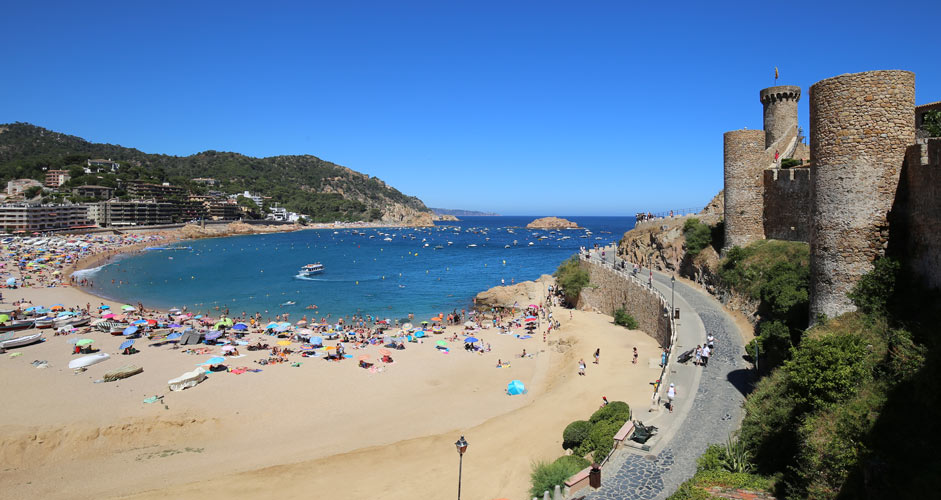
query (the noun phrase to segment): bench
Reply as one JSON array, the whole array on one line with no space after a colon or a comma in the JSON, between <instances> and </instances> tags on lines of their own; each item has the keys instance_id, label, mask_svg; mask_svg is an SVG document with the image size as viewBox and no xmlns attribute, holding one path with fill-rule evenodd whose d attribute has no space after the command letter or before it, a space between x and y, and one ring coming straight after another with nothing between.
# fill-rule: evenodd
<instances>
[{"instance_id":1,"label":"bench","mask_svg":"<svg viewBox=\"0 0 941 500\"><path fill-rule=\"evenodd\" d=\"M591 467L589 466L567 479L564 483L569 489L570 494L587 486Z\"/></svg>"},{"instance_id":2,"label":"bench","mask_svg":"<svg viewBox=\"0 0 941 500\"><path fill-rule=\"evenodd\" d=\"M634 430L634 424L632 420L628 420L619 430L614 436L615 448L624 441L628 439Z\"/></svg>"}]
</instances>

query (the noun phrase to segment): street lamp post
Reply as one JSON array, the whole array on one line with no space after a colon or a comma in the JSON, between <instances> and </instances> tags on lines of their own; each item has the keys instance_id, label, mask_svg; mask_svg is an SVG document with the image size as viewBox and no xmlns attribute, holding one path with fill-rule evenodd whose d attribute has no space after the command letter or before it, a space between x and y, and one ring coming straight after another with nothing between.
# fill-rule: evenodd
<instances>
[{"instance_id":1,"label":"street lamp post","mask_svg":"<svg viewBox=\"0 0 941 500\"><path fill-rule=\"evenodd\" d=\"M458 441L455 444L460 457L459 462L459 471L458 494L458 500L460 500L461 494L461 490L462 468L463 455L468 447L468 443L462 435Z\"/></svg>"},{"instance_id":2,"label":"street lamp post","mask_svg":"<svg viewBox=\"0 0 941 500\"><path fill-rule=\"evenodd\" d=\"M675 310L676 312L675 305L675 276L674 274L671 278L671 314L675 319Z\"/></svg>"}]
</instances>

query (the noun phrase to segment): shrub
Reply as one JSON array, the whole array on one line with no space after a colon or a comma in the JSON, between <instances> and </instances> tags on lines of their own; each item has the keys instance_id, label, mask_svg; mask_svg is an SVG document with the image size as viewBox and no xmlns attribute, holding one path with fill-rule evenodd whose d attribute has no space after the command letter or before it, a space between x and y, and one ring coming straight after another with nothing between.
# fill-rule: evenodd
<instances>
[{"instance_id":1,"label":"shrub","mask_svg":"<svg viewBox=\"0 0 941 500\"><path fill-rule=\"evenodd\" d=\"M689 256L694 257L700 253L706 246L710 245L712 238L712 232L710 227L696 218L691 218L684 221L683 232L686 242L686 251Z\"/></svg>"},{"instance_id":2,"label":"shrub","mask_svg":"<svg viewBox=\"0 0 941 500\"><path fill-rule=\"evenodd\" d=\"M592 457L595 462L600 462L606 457L613 447L613 438L624 422L620 422L613 420L602 420L592 425L592 428L589 437L592 449Z\"/></svg>"},{"instance_id":3,"label":"shrub","mask_svg":"<svg viewBox=\"0 0 941 500\"><path fill-rule=\"evenodd\" d=\"M921 129L927 132L932 137L941 137L941 110L930 110L923 114Z\"/></svg>"},{"instance_id":4,"label":"shrub","mask_svg":"<svg viewBox=\"0 0 941 500\"><path fill-rule=\"evenodd\" d=\"M565 295L566 302L572 305L576 304L581 291L584 287L588 286L590 278L589 273L581 267L578 256L573 256L561 264L557 269L554 276Z\"/></svg>"},{"instance_id":5,"label":"shrub","mask_svg":"<svg viewBox=\"0 0 941 500\"><path fill-rule=\"evenodd\" d=\"M552 491L556 485L564 485L564 481L584 468L584 466L579 466L580 462L573 460L557 460L551 463L543 461L533 463L532 467L530 496L537 497L541 497L545 491ZM560 457L563 458L579 458L577 457Z\"/></svg>"},{"instance_id":6,"label":"shrub","mask_svg":"<svg viewBox=\"0 0 941 500\"><path fill-rule=\"evenodd\" d=\"M569 424L563 431L563 441L562 445L563 449L576 449L588 438L591 428L590 422L583 420L578 420Z\"/></svg>"},{"instance_id":7,"label":"shrub","mask_svg":"<svg viewBox=\"0 0 941 500\"><path fill-rule=\"evenodd\" d=\"M900 263L893 259L881 258L875 261L873 270L861 277L848 296L863 313L882 316L888 313L890 301L896 290L896 283L900 269Z\"/></svg>"},{"instance_id":8,"label":"shrub","mask_svg":"<svg viewBox=\"0 0 941 500\"><path fill-rule=\"evenodd\" d=\"M569 476L573 475L578 472L590 466L592 462L582 457L574 455L564 455L555 460L554 464L559 464L567 470L574 470Z\"/></svg>"},{"instance_id":9,"label":"shrub","mask_svg":"<svg viewBox=\"0 0 941 500\"><path fill-rule=\"evenodd\" d=\"M795 399L797 403L809 410L819 409L843 399L855 393L855 388L871 378L866 341L860 336L851 333L830 334L822 338L807 338L802 341L800 349L795 350L793 358L784 365L788 376L788 391Z\"/></svg>"},{"instance_id":10,"label":"shrub","mask_svg":"<svg viewBox=\"0 0 941 500\"><path fill-rule=\"evenodd\" d=\"M629 405L622 401L613 401L594 412L588 421L593 425L603 421L611 421L617 423L619 427L631 418L631 411Z\"/></svg>"},{"instance_id":11,"label":"shrub","mask_svg":"<svg viewBox=\"0 0 941 500\"><path fill-rule=\"evenodd\" d=\"M614 313L614 323L618 325L623 326L631 330L636 330L638 327L638 323L634 317L628 313L626 311L624 308L618 308Z\"/></svg>"},{"instance_id":12,"label":"shrub","mask_svg":"<svg viewBox=\"0 0 941 500\"><path fill-rule=\"evenodd\" d=\"M750 472L752 466L750 460L749 453L741 440L737 438L733 440L732 434L729 434L723 455L720 461L723 469L735 473L746 473Z\"/></svg>"},{"instance_id":13,"label":"shrub","mask_svg":"<svg viewBox=\"0 0 941 500\"><path fill-rule=\"evenodd\" d=\"M788 158L783 158L781 164L781 168L790 168L802 165L802 160L798 159Z\"/></svg>"},{"instance_id":14,"label":"shrub","mask_svg":"<svg viewBox=\"0 0 941 500\"><path fill-rule=\"evenodd\" d=\"M708 470L715 470L722 469L725 458L726 449L722 445L716 444L711 444L706 450L697 460L697 472Z\"/></svg>"}]
</instances>

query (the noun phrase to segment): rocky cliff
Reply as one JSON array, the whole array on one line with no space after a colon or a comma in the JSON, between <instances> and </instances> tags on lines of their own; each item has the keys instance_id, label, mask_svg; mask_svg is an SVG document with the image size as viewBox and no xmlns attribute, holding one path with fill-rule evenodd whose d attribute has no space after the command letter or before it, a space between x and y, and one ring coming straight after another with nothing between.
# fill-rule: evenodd
<instances>
[{"instance_id":1,"label":"rocky cliff","mask_svg":"<svg viewBox=\"0 0 941 500\"><path fill-rule=\"evenodd\" d=\"M476 305L479 310L493 306L500 307L513 307L515 303L522 307L532 304L540 304L547 294L548 286L555 283L555 279L550 275L542 275L537 281L528 281L506 286L497 286L479 293L476 297Z\"/></svg>"},{"instance_id":2,"label":"rocky cliff","mask_svg":"<svg viewBox=\"0 0 941 500\"><path fill-rule=\"evenodd\" d=\"M527 229L577 229L579 228L577 224L568 220L556 217L543 217L545 218L540 218L533 221L527 225Z\"/></svg>"}]
</instances>

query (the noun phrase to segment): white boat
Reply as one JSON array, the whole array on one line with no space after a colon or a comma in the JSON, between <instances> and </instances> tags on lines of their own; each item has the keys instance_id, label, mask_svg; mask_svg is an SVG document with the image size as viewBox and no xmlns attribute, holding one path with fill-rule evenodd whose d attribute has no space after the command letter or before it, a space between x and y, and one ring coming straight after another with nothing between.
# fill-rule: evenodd
<instances>
[{"instance_id":1,"label":"white boat","mask_svg":"<svg viewBox=\"0 0 941 500\"><path fill-rule=\"evenodd\" d=\"M19 337L6 340L0 341L0 349L4 349L29 345L41 341L43 337L43 333L39 332L34 334Z\"/></svg>"},{"instance_id":2,"label":"white boat","mask_svg":"<svg viewBox=\"0 0 941 500\"><path fill-rule=\"evenodd\" d=\"M385 237L387 238L383 238L383 241L387 241L388 242L393 241L393 239L389 237Z\"/></svg>"},{"instance_id":3,"label":"white boat","mask_svg":"<svg viewBox=\"0 0 941 500\"><path fill-rule=\"evenodd\" d=\"M43 317L35 320L35 327L41 329L48 328L52 327L55 321L55 318L49 317Z\"/></svg>"},{"instance_id":4,"label":"white boat","mask_svg":"<svg viewBox=\"0 0 941 500\"><path fill-rule=\"evenodd\" d=\"M91 319L87 316L73 316L60 318L55 319L52 325L55 328L59 328L67 326L75 327L84 326L88 324Z\"/></svg>"},{"instance_id":5,"label":"white boat","mask_svg":"<svg viewBox=\"0 0 941 500\"><path fill-rule=\"evenodd\" d=\"M315 275L324 272L324 266L318 262L313 264L308 264L302 267L299 272L299 276L307 277Z\"/></svg>"},{"instance_id":6,"label":"white boat","mask_svg":"<svg viewBox=\"0 0 941 500\"><path fill-rule=\"evenodd\" d=\"M71 369L75 369L84 368L104 361L110 358L109 354L102 352L84 356L73 360L69 362L68 367Z\"/></svg>"}]
</instances>

